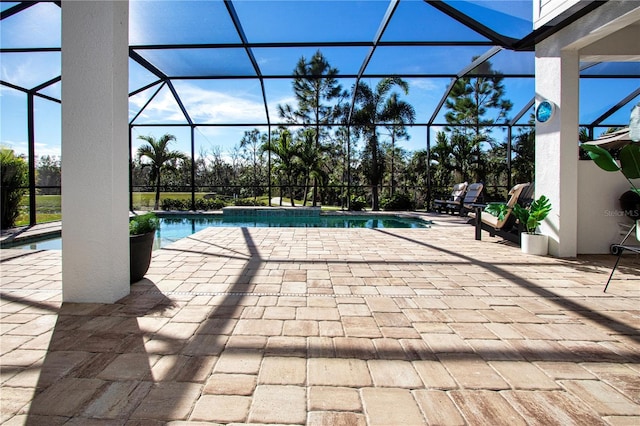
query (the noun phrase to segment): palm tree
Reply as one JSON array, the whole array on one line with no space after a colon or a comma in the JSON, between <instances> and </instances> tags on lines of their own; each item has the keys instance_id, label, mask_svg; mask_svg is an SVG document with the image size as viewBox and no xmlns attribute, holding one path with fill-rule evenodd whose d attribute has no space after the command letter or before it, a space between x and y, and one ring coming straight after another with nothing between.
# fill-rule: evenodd
<instances>
[{"instance_id":1,"label":"palm tree","mask_svg":"<svg viewBox=\"0 0 640 426\"><path fill-rule=\"evenodd\" d=\"M293 72L293 89L297 105L297 110L288 104L277 106L279 116L286 119L289 124L300 124L308 129L313 128L315 149L319 149L321 145L321 140L326 134L326 130L322 130L324 125L334 123L339 113L341 101L348 95L342 89L337 78L338 69L331 66L319 49L308 61L303 55L299 60ZM317 182L314 178L312 205L316 205L317 193Z\"/></svg>"},{"instance_id":2,"label":"palm tree","mask_svg":"<svg viewBox=\"0 0 640 426\"><path fill-rule=\"evenodd\" d=\"M297 153L297 148L293 141L292 135L288 129L280 129L272 140L271 145L267 142L262 145L262 151L269 151L276 156L276 164L275 169L282 176L284 176L290 190L291 205L295 206L292 181L291 177L294 171L294 158Z\"/></svg>"},{"instance_id":3,"label":"palm tree","mask_svg":"<svg viewBox=\"0 0 640 426\"><path fill-rule=\"evenodd\" d=\"M304 185L304 198L303 205L306 206L308 192L310 181L315 183L324 181L326 173L322 170L324 157L323 154L329 151L329 147L321 145L317 146L314 142L314 138L315 132L311 129L300 131L300 138L295 151L295 156L298 160L304 173L305 184Z\"/></svg>"},{"instance_id":4,"label":"palm tree","mask_svg":"<svg viewBox=\"0 0 640 426\"><path fill-rule=\"evenodd\" d=\"M240 148L247 149L251 151L250 153L252 157L253 169L253 188L254 200L258 199L257 198L257 191L258 181L257 177L258 173L258 152L260 147L261 139L260 131L257 129L252 129L254 130L244 132L244 135L240 142Z\"/></svg>"},{"instance_id":5,"label":"palm tree","mask_svg":"<svg viewBox=\"0 0 640 426\"><path fill-rule=\"evenodd\" d=\"M413 124L415 121L415 110L412 105L402 100L398 100L398 94L393 92L387 100L384 109L388 119L393 124L386 126L391 133L391 162L390 195L393 196L395 188L394 168L395 158L395 142L396 138L401 138L410 139L406 129L405 124Z\"/></svg>"},{"instance_id":6,"label":"palm tree","mask_svg":"<svg viewBox=\"0 0 640 426\"><path fill-rule=\"evenodd\" d=\"M168 148L169 143L176 140L175 136L170 134L166 134L156 140L153 136L140 136L137 138L148 142L137 149L137 156L140 161L145 156L151 163L143 163L142 166L147 166L151 167L150 178L151 182L155 180L156 190L154 209L158 210L159 207L161 176L162 171L176 169L172 163L176 160L188 160L188 157L180 151L170 151Z\"/></svg>"},{"instance_id":7,"label":"palm tree","mask_svg":"<svg viewBox=\"0 0 640 426\"><path fill-rule=\"evenodd\" d=\"M378 185L380 184L384 169L384 158L381 152L377 127L378 123L387 121L392 123L399 118L392 116L393 111L388 108L389 101L387 97L395 86L399 87L406 95L409 91L408 83L397 77L380 79L374 91L365 83L358 83L356 88L355 99L358 106L353 115L353 122L357 130L362 133L366 140L366 144L363 154L363 166L372 190L372 209L375 211L379 210L379 202Z\"/></svg>"}]
</instances>

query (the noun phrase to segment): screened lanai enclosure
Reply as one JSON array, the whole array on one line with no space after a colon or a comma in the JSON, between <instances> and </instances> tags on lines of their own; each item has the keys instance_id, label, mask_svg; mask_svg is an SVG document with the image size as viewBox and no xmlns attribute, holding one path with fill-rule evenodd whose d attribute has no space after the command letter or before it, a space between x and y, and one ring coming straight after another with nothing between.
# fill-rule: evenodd
<instances>
[{"instance_id":1,"label":"screened lanai enclosure","mask_svg":"<svg viewBox=\"0 0 640 426\"><path fill-rule=\"evenodd\" d=\"M413 208L427 209L457 181L483 181L487 199L502 199L512 184L534 180L534 45L605 3L586 0L534 32L532 1L129 1L129 129L130 175L130 209L208 209L231 203L297 204L333 206L347 210L359 204L377 209L403 199ZM2 2L1 6L1 145L26 158L29 171L21 223L30 224L59 218L60 177L64 162L61 156L61 12L65 2ZM640 64L636 62L581 62L579 120L586 141L610 129L628 126L630 108L640 101ZM155 191L159 190L160 201L156 207Z\"/></svg>"}]
</instances>

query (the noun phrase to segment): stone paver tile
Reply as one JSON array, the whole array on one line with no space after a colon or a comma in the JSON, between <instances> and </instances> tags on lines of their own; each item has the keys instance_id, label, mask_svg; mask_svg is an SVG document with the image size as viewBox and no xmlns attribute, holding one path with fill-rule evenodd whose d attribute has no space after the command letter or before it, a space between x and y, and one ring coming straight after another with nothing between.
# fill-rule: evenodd
<instances>
[{"instance_id":1,"label":"stone paver tile","mask_svg":"<svg viewBox=\"0 0 640 426\"><path fill-rule=\"evenodd\" d=\"M276 336L281 334L283 326L283 320L250 319L242 319L238 321L233 334L244 335Z\"/></svg>"},{"instance_id":2,"label":"stone paver tile","mask_svg":"<svg viewBox=\"0 0 640 426\"><path fill-rule=\"evenodd\" d=\"M373 316L375 320L380 327L407 327L411 325L410 321L407 318L403 313L389 312L374 312Z\"/></svg>"},{"instance_id":3,"label":"stone paver tile","mask_svg":"<svg viewBox=\"0 0 640 426\"><path fill-rule=\"evenodd\" d=\"M577 397L583 401L600 415L627 415L636 416L640 415L640 405L634 403L629 400L623 395L607 384L599 381L591 380L564 380L559 383Z\"/></svg>"},{"instance_id":4,"label":"stone paver tile","mask_svg":"<svg viewBox=\"0 0 640 426\"><path fill-rule=\"evenodd\" d=\"M376 350L372 339L344 337L337 337L333 339L334 343L336 356L340 358L375 359L377 356Z\"/></svg>"},{"instance_id":5,"label":"stone paver tile","mask_svg":"<svg viewBox=\"0 0 640 426\"><path fill-rule=\"evenodd\" d=\"M524 357L515 350L512 345L510 345L508 341L491 339L469 339L464 341L472 347L474 351L484 359L488 361L506 360L517 361L524 361Z\"/></svg>"},{"instance_id":6,"label":"stone paver tile","mask_svg":"<svg viewBox=\"0 0 640 426\"><path fill-rule=\"evenodd\" d=\"M306 360L302 358L284 357L265 357L262 363L258 377L258 384L289 385L304 385L306 380Z\"/></svg>"},{"instance_id":7,"label":"stone paver tile","mask_svg":"<svg viewBox=\"0 0 640 426\"><path fill-rule=\"evenodd\" d=\"M434 353L469 353L473 351L471 347L462 339L458 335L450 333L449 334L441 333L422 333L421 335L423 339L429 346Z\"/></svg>"},{"instance_id":8,"label":"stone paver tile","mask_svg":"<svg viewBox=\"0 0 640 426\"><path fill-rule=\"evenodd\" d=\"M335 357L336 353L333 338L327 337L312 337L307 338L308 352L308 356L311 358L318 358Z\"/></svg>"},{"instance_id":9,"label":"stone paver tile","mask_svg":"<svg viewBox=\"0 0 640 426\"><path fill-rule=\"evenodd\" d=\"M26 367L31 365L39 361L44 358L46 354L46 350L29 350L17 349L5 354L0 355L0 364L4 366L22 366Z\"/></svg>"},{"instance_id":10,"label":"stone paver tile","mask_svg":"<svg viewBox=\"0 0 640 426\"><path fill-rule=\"evenodd\" d=\"M422 387L422 382L419 376L416 372L411 362L398 360L369 360L368 365L373 381L375 387L389 387L413 389Z\"/></svg>"},{"instance_id":11,"label":"stone paver tile","mask_svg":"<svg viewBox=\"0 0 640 426\"><path fill-rule=\"evenodd\" d=\"M572 425L605 425L606 423L592 410L587 406L572 398L569 393L557 391L504 391L501 394L516 410L524 415L529 425L540 426L559 425L557 426Z\"/></svg>"},{"instance_id":12,"label":"stone paver tile","mask_svg":"<svg viewBox=\"0 0 640 426\"><path fill-rule=\"evenodd\" d=\"M284 336L315 336L319 335L319 326L318 321L304 320L288 320L284 322L283 333Z\"/></svg>"},{"instance_id":13,"label":"stone paver tile","mask_svg":"<svg viewBox=\"0 0 640 426\"><path fill-rule=\"evenodd\" d=\"M164 382L155 385L130 417L134 419L154 419L163 421L172 420L186 420L195 402L201 394L202 385L191 383Z\"/></svg>"},{"instance_id":14,"label":"stone paver tile","mask_svg":"<svg viewBox=\"0 0 640 426\"><path fill-rule=\"evenodd\" d=\"M330 386L312 386L308 388L308 411L343 411L362 412L362 406L358 390L353 388Z\"/></svg>"},{"instance_id":15,"label":"stone paver tile","mask_svg":"<svg viewBox=\"0 0 640 426\"><path fill-rule=\"evenodd\" d=\"M614 426L637 426L640 422L640 416L607 416L603 418L608 422L609 425Z\"/></svg>"},{"instance_id":16,"label":"stone paver tile","mask_svg":"<svg viewBox=\"0 0 640 426\"><path fill-rule=\"evenodd\" d=\"M204 395L199 398L191 415L190 420L196 421L219 422L223 423L242 422L246 420L251 402L251 398L243 396L223 395Z\"/></svg>"},{"instance_id":17,"label":"stone paver tile","mask_svg":"<svg viewBox=\"0 0 640 426\"><path fill-rule=\"evenodd\" d=\"M476 355L472 354L440 354L438 356L443 364L461 387L471 389L488 389L495 390L511 388L490 366L489 364Z\"/></svg>"},{"instance_id":18,"label":"stone paver tile","mask_svg":"<svg viewBox=\"0 0 640 426\"><path fill-rule=\"evenodd\" d=\"M366 426L366 420L364 415L362 414L347 412L312 411L308 413L306 425L309 426Z\"/></svg>"},{"instance_id":19,"label":"stone paver tile","mask_svg":"<svg viewBox=\"0 0 640 426\"><path fill-rule=\"evenodd\" d=\"M369 297L365 299L367 304L372 312L402 312L398 306L392 298L384 297Z\"/></svg>"},{"instance_id":20,"label":"stone paver tile","mask_svg":"<svg viewBox=\"0 0 640 426\"><path fill-rule=\"evenodd\" d=\"M256 388L250 410L248 420L249 422L262 423L288 423L303 424L306 419L306 392L304 387L288 386L262 385Z\"/></svg>"},{"instance_id":21,"label":"stone paver tile","mask_svg":"<svg viewBox=\"0 0 640 426\"><path fill-rule=\"evenodd\" d=\"M618 390L637 404L640 404L640 375L634 370L623 364L611 363L584 363L582 366Z\"/></svg>"},{"instance_id":22,"label":"stone paver tile","mask_svg":"<svg viewBox=\"0 0 640 426\"><path fill-rule=\"evenodd\" d=\"M169 322L160 329L158 333L157 338L161 337L165 339L176 340L184 340L188 339L195 333L199 326L199 323L187 323Z\"/></svg>"},{"instance_id":23,"label":"stone paver tile","mask_svg":"<svg viewBox=\"0 0 640 426\"><path fill-rule=\"evenodd\" d=\"M436 359L435 354L422 339L401 339L399 340L408 360L418 360L429 359L433 360Z\"/></svg>"},{"instance_id":24,"label":"stone paver tile","mask_svg":"<svg viewBox=\"0 0 640 426\"><path fill-rule=\"evenodd\" d=\"M464 339L497 339L497 336L492 332L483 323L460 322L462 323L452 323L448 324L451 329L459 336Z\"/></svg>"},{"instance_id":25,"label":"stone paver tile","mask_svg":"<svg viewBox=\"0 0 640 426\"><path fill-rule=\"evenodd\" d=\"M571 362L551 361L539 361L534 363L550 377L555 380L562 379L596 379L596 377L580 364Z\"/></svg>"},{"instance_id":26,"label":"stone paver tile","mask_svg":"<svg viewBox=\"0 0 640 426\"><path fill-rule=\"evenodd\" d=\"M521 339L523 338L522 334L518 333L510 324L491 322L493 323L488 323L482 324L497 336L501 339Z\"/></svg>"},{"instance_id":27,"label":"stone paver tile","mask_svg":"<svg viewBox=\"0 0 640 426\"><path fill-rule=\"evenodd\" d=\"M72 416L78 413L82 406L88 401L106 384L104 381L95 379L69 378L64 378L36 396L30 406L29 413L39 415L68 416ZM3 389L3 398L5 392Z\"/></svg>"},{"instance_id":28,"label":"stone paver tile","mask_svg":"<svg viewBox=\"0 0 640 426\"><path fill-rule=\"evenodd\" d=\"M366 361L357 359L316 358L315 358L307 360L308 364L307 383L311 386L335 386L358 387L372 386L371 377L367 366Z\"/></svg>"},{"instance_id":29,"label":"stone paver tile","mask_svg":"<svg viewBox=\"0 0 640 426\"><path fill-rule=\"evenodd\" d=\"M407 358L403 348L399 340L395 339L387 338L383 338L381 339L373 339L373 343L377 354L377 358L381 359L398 360L404 360Z\"/></svg>"},{"instance_id":30,"label":"stone paver tile","mask_svg":"<svg viewBox=\"0 0 640 426\"><path fill-rule=\"evenodd\" d=\"M34 394L34 389L10 387L3 385L1 393L0 416L0 421L3 422L14 415L27 411L23 408L31 401L31 407L37 407L34 405L36 401L32 402ZM26 422L22 424L27 424Z\"/></svg>"},{"instance_id":31,"label":"stone paver tile","mask_svg":"<svg viewBox=\"0 0 640 426\"><path fill-rule=\"evenodd\" d=\"M101 390L100 394L96 396L82 412L80 415L84 417L107 419L127 419L144 397L146 397L152 386L151 382L122 381L118 382L111 382Z\"/></svg>"},{"instance_id":32,"label":"stone paver tile","mask_svg":"<svg viewBox=\"0 0 640 426\"><path fill-rule=\"evenodd\" d=\"M195 335L184 348L180 352L185 355L193 356L212 355L219 355L224 348L227 341L227 336L223 336L211 334Z\"/></svg>"},{"instance_id":33,"label":"stone paver tile","mask_svg":"<svg viewBox=\"0 0 640 426\"><path fill-rule=\"evenodd\" d=\"M265 349L265 355L283 356L304 357L307 355L307 339L302 336L275 336L269 338Z\"/></svg>"},{"instance_id":34,"label":"stone paver tile","mask_svg":"<svg viewBox=\"0 0 640 426\"><path fill-rule=\"evenodd\" d=\"M365 388L361 390L364 409L367 420L367 424L372 426L379 425L383 426L396 425L418 425L427 424L425 419L410 391L406 389L386 388Z\"/></svg>"},{"instance_id":35,"label":"stone paver tile","mask_svg":"<svg viewBox=\"0 0 640 426\"><path fill-rule=\"evenodd\" d=\"M208 379L202 392L206 394L227 395L233 395L250 396L253 392L256 386L256 375L234 374L213 374Z\"/></svg>"},{"instance_id":36,"label":"stone paver tile","mask_svg":"<svg viewBox=\"0 0 640 426\"><path fill-rule=\"evenodd\" d=\"M443 365L443 364L438 361L430 360L421 360L417 361L413 361L413 365L423 382L425 387L431 389L440 389L445 390L452 389L456 389L458 386L456 382Z\"/></svg>"},{"instance_id":37,"label":"stone paver tile","mask_svg":"<svg viewBox=\"0 0 640 426\"><path fill-rule=\"evenodd\" d=\"M127 353L119 355L98 374L97 378L108 380L149 380L152 378L151 371L151 363L150 356L145 353Z\"/></svg>"},{"instance_id":38,"label":"stone paver tile","mask_svg":"<svg viewBox=\"0 0 640 426\"><path fill-rule=\"evenodd\" d=\"M349 316L358 316L362 317L371 315L371 311L367 305L361 304L356 304L348 303L350 304L340 303L338 307L339 312L342 317Z\"/></svg>"},{"instance_id":39,"label":"stone paver tile","mask_svg":"<svg viewBox=\"0 0 640 426\"><path fill-rule=\"evenodd\" d=\"M329 307L300 307L296 309L296 319L301 320L315 320L319 321L324 320L340 320L340 314L337 308Z\"/></svg>"},{"instance_id":40,"label":"stone paver tile","mask_svg":"<svg viewBox=\"0 0 640 426\"><path fill-rule=\"evenodd\" d=\"M242 335L238 336L232 335L234 336L229 336L226 346L225 345L226 350L243 350L247 349L254 350L260 350L266 347L267 341L267 337L263 336L258 336Z\"/></svg>"},{"instance_id":41,"label":"stone paver tile","mask_svg":"<svg viewBox=\"0 0 640 426\"><path fill-rule=\"evenodd\" d=\"M296 311L295 307L277 306L269 306L271 307L266 307L264 312L263 319L289 320L295 319Z\"/></svg>"},{"instance_id":42,"label":"stone paver tile","mask_svg":"<svg viewBox=\"0 0 640 426\"><path fill-rule=\"evenodd\" d=\"M523 361L494 361L489 363L514 389L537 390L549 390L560 389L560 387L555 381L551 379L542 371L533 364Z\"/></svg>"},{"instance_id":43,"label":"stone paver tile","mask_svg":"<svg viewBox=\"0 0 640 426\"><path fill-rule=\"evenodd\" d=\"M342 323L346 337L364 337L373 338L382 337L382 334L378 326L372 317L363 317L351 316L342 318Z\"/></svg>"},{"instance_id":44,"label":"stone paver tile","mask_svg":"<svg viewBox=\"0 0 640 426\"><path fill-rule=\"evenodd\" d=\"M216 373L227 373L250 374L258 374L262 360L262 352L258 350L239 350L233 349L231 350L225 350L220 356L215 366L214 371Z\"/></svg>"},{"instance_id":45,"label":"stone paver tile","mask_svg":"<svg viewBox=\"0 0 640 426\"><path fill-rule=\"evenodd\" d=\"M455 390L448 393L458 407L469 425L482 425L489 424L493 426L525 426L527 423L503 397L498 392L488 391L483 391Z\"/></svg>"},{"instance_id":46,"label":"stone paver tile","mask_svg":"<svg viewBox=\"0 0 640 426\"><path fill-rule=\"evenodd\" d=\"M196 357L180 355L167 355L160 358L152 367L152 374L154 382L169 381L181 381L203 383L209 375L218 357Z\"/></svg>"},{"instance_id":47,"label":"stone paver tile","mask_svg":"<svg viewBox=\"0 0 640 426\"><path fill-rule=\"evenodd\" d=\"M344 330L341 321L319 321L319 332L320 336L336 337L337 336L344 336Z\"/></svg>"},{"instance_id":48,"label":"stone paver tile","mask_svg":"<svg viewBox=\"0 0 640 426\"><path fill-rule=\"evenodd\" d=\"M415 390L414 396L427 420L427 423L431 425L441 425L460 426L465 425L464 419L454 403L444 391L432 390Z\"/></svg>"}]
</instances>

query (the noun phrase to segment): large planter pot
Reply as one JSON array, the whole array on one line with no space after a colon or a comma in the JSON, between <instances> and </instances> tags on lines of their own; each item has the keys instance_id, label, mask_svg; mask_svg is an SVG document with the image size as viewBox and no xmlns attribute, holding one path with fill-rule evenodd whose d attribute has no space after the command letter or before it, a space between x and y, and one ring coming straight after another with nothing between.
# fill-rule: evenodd
<instances>
[{"instance_id":1,"label":"large planter pot","mask_svg":"<svg viewBox=\"0 0 640 426\"><path fill-rule=\"evenodd\" d=\"M155 231L144 234L136 235L130 235L130 283L134 283L141 280L148 270L151 260Z\"/></svg>"},{"instance_id":2,"label":"large planter pot","mask_svg":"<svg viewBox=\"0 0 640 426\"><path fill-rule=\"evenodd\" d=\"M548 237L547 235L523 233L521 235L521 251L526 254L539 255L546 255L548 252Z\"/></svg>"}]
</instances>

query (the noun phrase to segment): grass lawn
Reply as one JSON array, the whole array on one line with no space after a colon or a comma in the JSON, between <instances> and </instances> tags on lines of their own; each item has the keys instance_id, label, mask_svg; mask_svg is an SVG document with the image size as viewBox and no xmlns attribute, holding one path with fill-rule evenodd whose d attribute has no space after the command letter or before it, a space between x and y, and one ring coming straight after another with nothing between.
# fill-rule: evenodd
<instances>
[{"instance_id":1,"label":"grass lawn","mask_svg":"<svg viewBox=\"0 0 640 426\"><path fill-rule=\"evenodd\" d=\"M61 195L36 195L36 219L37 223L42 223L61 220ZM155 192L135 192L133 195L133 206L135 210L152 210L154 206L155 196ZM21 212L16 222L16 226L24 226L29 224L29 196L23 197L20 207ZM191 198L191 192L163 192L160 197L160 204L166 198L179 199L189 201ZM261 196L256 199L265 205L269 204L269 200L268 196ZM289 198L284 198L282 204L283 208L291 206L291 202ZM322 210L339 210L341 207L327 206L323 206ZM208 192L196 193L196 198L201 198ZM297 206L301 206L304 200L293 200ZM229 205L233 205L233 200L229 199ZM307 206L311 206L310 201Z\"/></svg>"}]
</instances>

